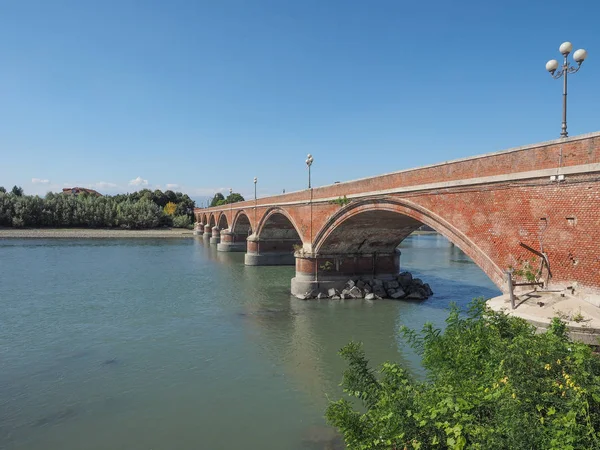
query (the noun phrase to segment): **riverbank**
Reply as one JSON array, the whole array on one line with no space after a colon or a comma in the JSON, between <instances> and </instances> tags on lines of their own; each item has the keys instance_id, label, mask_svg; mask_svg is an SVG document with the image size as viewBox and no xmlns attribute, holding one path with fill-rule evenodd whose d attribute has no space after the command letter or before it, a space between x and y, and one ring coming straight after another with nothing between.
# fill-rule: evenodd
<instances>
[{"instance_id":1,"label":"riverbank","mask_svg":"<svg viewBox=\"0 0 600 450\"><path fill-rule=\"evenodd\" d=\"M161 229L136 230L114 229L64 228L66 229L24 229L0 228L0 239L50 239L59 238L82 239L102 239L125 238L186 238L194 236L192 230L179 228Z\"/></svg>"},{"instance_id":2,"label":"riverbank","mask_svg":"<svg viewBox=\"0 0 600 450\"><path fill-rule=\"evenodd\" d=\"M489 299L487 303L490 308L497 311L503 311L509 315L523 318L540 330L544 330L549 327L553 317L560 317L566 324L571 339L580 341L590 345L600 345L600 308L583 299L564 292L531 291L521 293L515 296L516 309L512 310L510 304L510 299L508 294Z\"/></svg>"}]
</instances>

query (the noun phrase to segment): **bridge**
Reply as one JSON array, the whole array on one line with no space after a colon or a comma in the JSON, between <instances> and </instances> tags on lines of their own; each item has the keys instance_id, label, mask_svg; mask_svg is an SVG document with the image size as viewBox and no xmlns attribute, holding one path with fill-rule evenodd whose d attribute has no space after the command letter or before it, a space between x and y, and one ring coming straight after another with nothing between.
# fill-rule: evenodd
<instances>
[{"instance_id":1,"label":"bridge","mask_svg":"<svg viewBox=\"0 0 600 450\"><path fill-rule=\"evenodd\" d=\"M291 283L291 294L302 297L307 292L325 292L332 287L339 288L350 278L358 276L384 278L396 276L400 272L401 256L397 247L408 235L423 225L430 226L464 251L502 291L507 292L506 270L538 272L547 287L562 289L569 287L585 292L600 293L600 132L597 132L372 177L216 207L195 209L195 234L201 234L220 251L244 251L246 265L295 265L296 274Z\"/></svg>"}]
</instances>

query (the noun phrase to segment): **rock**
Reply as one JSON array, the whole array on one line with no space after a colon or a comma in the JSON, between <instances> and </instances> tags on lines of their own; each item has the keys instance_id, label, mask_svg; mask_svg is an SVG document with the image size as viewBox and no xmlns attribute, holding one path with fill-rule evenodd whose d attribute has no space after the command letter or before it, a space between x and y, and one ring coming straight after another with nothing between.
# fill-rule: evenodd
<instances>
[{"instance_id":1,"label":"rock","mask_svg":"<svg viewBox=\"0 0 600 450\"><path fill-rule=\"evenodd\" d=\"M365 284L364 289L365 293L371 293L372 291L372 289L370 285L369 284Z\"/></svg>"},{"instance_id":2,"label":"rock","mask_svg":"<svg viewBox=\"0 0 600 450\"><path fill-rule=\"evenodd\" d=\"M396 291L396 289L390 288L388 289L386 289L387 295L390 296Z\"/></svg>"},{"instance_id":3,"label":"rock","mask_svg":"<svg viewBox=\"0 0 600 450\"><path fill-rule=\"evenodd\" d=\"M418 286L423 286L424 284L422 280L418 278L414 278L412 281L412 283Z\"/></svg>"},{"instance_id":4,"label":"rock","mask_svg":"<svg viewBox=\"0 0 600 450\"><path fill-rule=\"evenodd\" d=\"M402 289L398 289L389 296L393 299L397 299L402 298L406 296L406 294Z\"/></svg>"},{"instance_id":5,"label":"rock","mask_svg":"<svg viewBox=\"0 0 600 450\"><path fill-rule=\"evenodd\" d=\"M328 291L328 296L331 297L337 296L339 294L337 290L334 288L330 288Z\"/></svg>"},{"instance_id":6,"label":"rock","mask_svg":"<svg viewBox=\"0 0 600 450\"><path fill-rule=\"evenodd\" d=\"M365 282L361 280L358 280L356 283L356 287L357 287L361 289L363 289L365 286Z\"/></svg>"},{"instance_id":7,"label":"rock","mask_svg":"<svg viewBox=\"0 0 600 450\"><path fill-rule=\"evenodd\" d=\"M318 299L322 299L327 298L327 295L323 294L325 293L320 292L318 293L316 298Z\"/></svg>"},{"instance_id":8,"label":"rock","mask_svg":"<svg viewBox=\"0 0 600 450\"><path fill-rule=\"evenodd\" d=\"M339 300L342 298L338 295L335 295L330 297L332 300Z\"/></svg>"},{"instance_id":9,"label":"rock","mask_svg":"<svg viewBox=\"0 0 600 450\"><path fill-rule=\"evenodd\" d=\"M390 281L388 281L384 282L384 287L387 289L391 288L395 289L399 287L400 286L398 282L399 281L392 280Z\"/></svg>"},{"instance_id":10,"label":"rock","mask_svg":"<svg viewBox=\"0 0 600 450\"><path fill-rule=\"evenodd\" d=\"M343 289L340 294L342 297L343 298L344 298L343 295L347 295L349 294L349 290L351 289Z\"/></svg>"},{"instance_id":11,"label":"rock","mask_svg":"<svg viewBox=\"0 0 600 450\"><path fill-rule=\"evenodd\" d=\"M429 284L425 283L423 286L424 289L426 290L428 297L434 294Z\"/></svg>"},{"instance_id":12,"label":"rock","mask_svg":"<svg viewBox=\"0 0 600 450\"><path fill-rule=\"evenodd\" d=\"M412 281L412 274L409 272L401 272L397 277L397 281L404 286L408 284Z\"/></svg>"},{"instance_id":13,"label":"rock","mask_svg":"<svg viewBox=\"0 0 600 450\"><path fill-rule=\"evenodd\" d=\"M364 298L366 299L364 300L374 300L376 298L375 294L371 293L367 293Z\"/></svg>"},{"instance_id":14,"label":"rock","mask_svg":"<svg viewBox=\"0 0 600 450\"><path fill-rule=\"evenodd\" d=\"M363 298L363 292L357 287L355 286L350 289L349 294L351 298Z\"/></svg>"},{"instance_id":15,"label":"rock","mask_svg":"<svg viewBox=\"0 0 600 450\"><path fill-rule=\"evenodd\" d=\"M373 279L372 283L371 284L373 287L378 286L383 286L383 281L378 279Z\"/></svg>"},{"instance_id":16,"label":"rock","mask_svg":"<svg viewBox=\"0 0 600 450\"><path fill-rule=\"evenodd\" d=\"M340 297L342 300L351 298L349 294L342 292L340 295Z\"/></svg>"},{"instance_id":17,"label":"rock","mask_svg":"<svg viewBox=\"0 0 600 450\"><path fill-rule=\"evenodd\" d=\"M355 286L355 282L353 280L349 280L346 284L346 288L349 289L350 289Z\"/></svg>"},{"instance_id":18,"label":"rock","mask_svg":"<svg viewBox=\"0 0 600 450\"><path fill-rule=\"evenodd\" d=\"M427 298L427 293L423 290L425 289L416 289L410 293L406 296L406 299L408 299L423 300Z\"/></svg>"},{"instance_id":19,"label":"rock","mask_svg":"<svg viewBox=\"0 0 600 450\"><path fill-rule=\"evenodd\" d=\"M387 295L385 290L382 285L381 287L377 285L373 287L373 293L377 296L384 298Z\"/></svg>"}]
</instances>

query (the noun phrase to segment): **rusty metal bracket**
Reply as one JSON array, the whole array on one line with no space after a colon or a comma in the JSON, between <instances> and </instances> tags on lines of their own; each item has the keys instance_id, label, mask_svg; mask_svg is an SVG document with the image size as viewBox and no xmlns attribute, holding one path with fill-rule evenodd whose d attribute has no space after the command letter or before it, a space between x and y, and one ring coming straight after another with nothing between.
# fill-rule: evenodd
<instances>
[{"instance_id":1,"label":"rusty metal bracket","mask_svg":"<svg viewBox=\"0 0 600 450\"><path fill-rule=\"evenodd\" d=\"M550 267L549 261L547 256L546 253L540 252L527 245L522 242L519 242L519 245L529 251L540 257L542 261L542 263L538 272L538 276L542 274L543 265L545 264L548 271L548 279L552 278L552 273Z\"/></svg>"}]
</instances>

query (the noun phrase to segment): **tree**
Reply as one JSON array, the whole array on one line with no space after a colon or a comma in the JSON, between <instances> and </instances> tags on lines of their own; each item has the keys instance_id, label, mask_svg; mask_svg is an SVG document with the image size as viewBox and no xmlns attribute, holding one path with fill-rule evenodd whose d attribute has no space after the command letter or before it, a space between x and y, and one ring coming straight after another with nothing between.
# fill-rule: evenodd
<instances>
[{"instance_id":1,"label":"tree","mask_svg":"<svg viewBox=\"0 0 600 450\"><path fill-rule=\"evenodd\" d=\"M211 207L217 206L218 202L222 200L225 200L225 198L222 193L216 193L213 198L210 204L210 208Z\"/></svg>"},{"instance_id":2,"label":"tree","mask_svg":"<svg viewBox=\"0 0 600 450\"><path fill-rule=\"evenodd\" d=\"M169 200L168 199L161 190L158 189L153 192L153 196L152 200L158 205L162 208L167 204Z\"/></svg>"},{"instance_id":3,"label":"tree","mask_svg":"<svg viewBox=\"0 0 600 450\"><path fill-rule=\"evenodd\" d=\"M600 360L587 345L570 341L566 334L566 325L556 317L547 332L538 334L533 326L520 319L486 309L483 299L473 301L467 315L462 315L456 307L451 310L444 332L427 324L420 334L404 328L402 334L406 341L422 355L423 365L428 374L426 381L415 380L404 368L394 363L384 363L377 374L369 365L360 345L353 342L339 352L350 364L341 381L345 393L362 401L364 409L355 410L353 404L344 399L331 403L326 412L327 420L341 431L349 449L556 449L600 449Z\"/></svg>"},{"instance_id":4,"label":"tree","mask_svg":"<svg viewBox=\"0 0 600 450\"><path fill-rule=\"evenodd\" d=\"M12 189L11 191L13 195L18 196L22 196L23 194L23 190L22 188L15 185Z\"/></svg>"},{"instance_id":5,"label":"tree","mask_svg":"<svg viewBox=\"0 0 600 450\"><path fill-rule=\"evenodd\" d=\"M163 209L166 215L172 216L174 215L177 208L177 206L176 204L172 202L168 202Z\"/></svg>"},{"instance_id":6,"label":"tree","mask_svg":"<svg viewBox=\"0 0 600 450\"><path fill-rule=\"evenodd\" d=\"M226 203L233 203L238 202L245 201L244 197L241 194L237 193L231 193L226 199Z\"/></svg>"},{"instance_id":7,"label":"tree","mask_svg":"<svg viewBox=\"0 0 600 450\"><path fill-rule=\"evenodd\" d=\"M6 193L6 189L2 186L0 186L0 193Z\"/></svg>"}]
</instances>

